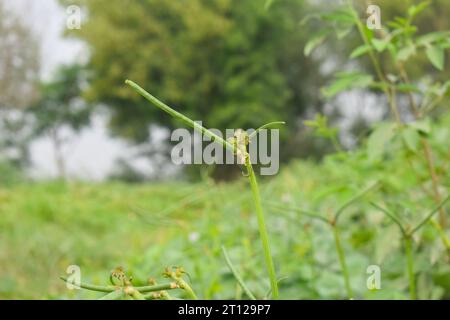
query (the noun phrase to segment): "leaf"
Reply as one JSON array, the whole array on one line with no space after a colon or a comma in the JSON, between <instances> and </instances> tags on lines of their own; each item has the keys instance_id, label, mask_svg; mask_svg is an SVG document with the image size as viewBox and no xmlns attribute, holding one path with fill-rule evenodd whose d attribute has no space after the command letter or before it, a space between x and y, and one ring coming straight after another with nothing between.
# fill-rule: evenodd
<instances>
[{"instance_id":1,"label":"leaf","mask_svg":"<svg viewBox=\"0 0 450 320\"><path fill-rule=\"evenodd\" d=\"M424 1L417 5L412 5L412 6L408 8L408 16L411 18L413 18L418 14L428 7L430 3L430 1Z\"/></svg>"},{"instance_id":2,"label":"leaf","mask_svg":"<svg viewBox=\"0 0 450 320\"><path fill-rule=\"evenodd\" d=\"M373 29L369 29L365 24L364 27L363 32L368 41L371 42L374 36L374 33Z\"/></svg>"},{"instance_id":3,"label":"leaf","mask_svg":"<svg viewBox=\"0 0 450 320\"><path fill-rule=\"evenodd\" d=\"M371 40L372 44L377 51L380 52L384 51L386 48L389 42L389 40L385 39L382 40L374 38L374 39Z\"/></svg>"},{"instance_id":4,"label":"leaf","mask_svg":"<svg viewBox=\"0 0 450 320\"><path fill-rule=\"evenodd\" d=\"M368 157L370 161L376 161L381 159L385 152L385 148L387 144L395 134L395 129L396 125L393 123L382 123L375 129L369 137L367 143L367 149Z\"/></svg>"},{"instance_id":5,"label":"leaf","mask_svg":"<svg viewBox=\"0 0 450 320\"><path fill-rule=\"evenodd\" d=\"M336 34L338 39L340 40L346 37L352 31L353 27L351 25L350 27L344 28L340 27L336 28Z\"/></svg>"},{"instance_id":6,"label":"leaf","mask_svg":"<svg viewBox=\"0 0 450 320\"><path fill-rule=\"evenodd\" d=\"M329 12L323 14L322 16L323 20L327 21L336 22L342 24L353 25L355 21L355 15L358 15L357 14L354 10L350 8L345 8L347 9L339 9Z\"/></svg>"},{"instance_id":7,"label":"leaf","mask_svg":"<svg viewBox=\"0 0 450 320\"><path fill-rule=\"evenodd\" d=\"M323 43L326 38L328 32L322 32L313 36L306 44L304 50L304 54L305 56L309 56L312 51L317 47Z\"/></svg>"},{"instance_id":8,"label":"leaf","mask_svg":"<svg viewBox=\"0 0 450 320\"><path fill-rule=\"evenodd\" d=\"M363 45L362 45L356 48L351 52L350 57L351 58L353 59L365 54L370 51L371 48L370 45L365 45L367 44Z\"/></svg>"},{"instance_id":9,"label":"leaf","mask_svg":"<svg viewBox=\"0 0 450 320\"><path fill-rule=\"evenodd\" d=\"M420 93L422 92L418 86L411 84L401 83L397 85L396 86L396 90L400 92L411 92Z\"/></svg>"},{"instance_id":10,"label":"leaf","mask_svg":"<svg viewBox=\"0 0 450 320\"><path fill-rule=\"evenodd\" d=\"M442 71L444 68L444 56L445 58L444 50L443 48L436 45L429 45L428 47L427 45L426 53L427 57L432 64L439 70Z\"/></svg>"},{"instance_id":11,"label":"leaf","mask_svg":"<svg viewBox=\"0 0 450 320\"><path fill-rule=\"evenodd\" d=\"M328 98L332 98L337 94L341 92L349 89L358 88L365 88L370 86L373 82L373 77L368 74L357 72L344 72L336 74L336 78L334 82L330 85L322 89L322 93Z\"/></svg>"},{"instance_id":12,"label":"leaf","mask_svg":"<svg viewBox=\"0 0 450 320\"><path fill-rule=\"evenodd\" d=\"M396 59L399 61L405 61L410 57L416 53L415 45L411 44L399 50L396 56Z\"/></svg>"},{"instance_id":13,"label":"leaf","mask_svg":"<svg viewBox=\"0 0 450 320\"><path fill-rule=\"evenodd\" d=\"M450 31L439 31L437 32L431 32L419 37L416 39L416 43L421 46L427 46L431 44L432 43L446 41L449 36L450 38Z\"/></svg>"},{"instance_id":14,"label":"leaf","mask_svg":"<svg viewBox=\"0 0 450 320\"><path fill-rule=\"evenodd\" d=\"M416 153L418 150L418 148L420 140L420 136L416 129L408 126L402 130L401 135L405 145L410 151Z\"/></svg>"},{"instance_id":15,"label":"leaf","mask_svg":"<svg viewBox=\"0 0 450 320\"><path fill-rule=\"evenodd\" d=\"M424 134L425 135L429 135L431 132L431 124L429 118L427 118L423 120L410 123L409 126L413 128L420 133Z\"/></svg>"},{"instance_id":16,"label":"leaf","mask_svg":"<svg viewBox=\"0 0 450 320\"><path fill-rule=\"evenodd\" d=\"M266 1L264 5L264 9L267 10L268 10L275 0L266 0Z\"/></svg>"}]
</instances>

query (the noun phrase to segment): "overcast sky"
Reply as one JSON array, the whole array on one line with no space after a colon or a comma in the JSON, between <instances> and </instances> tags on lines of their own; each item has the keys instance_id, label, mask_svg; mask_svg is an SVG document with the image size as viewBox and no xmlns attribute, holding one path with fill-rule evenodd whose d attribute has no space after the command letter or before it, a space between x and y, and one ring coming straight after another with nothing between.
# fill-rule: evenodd
<instances>
[{"instance_id":1,"label":"overcast sky","mask_svg":"<svg viewBox=\"0 0 450 320\"><path fill-rule=\"evenodd\" d=\"M60 7L56 0L5 0L6 4L14 10L21 20L29 24L38 38L41 45L42 61L42 75L44 79L49 79L58 65L86 59L86 51L83 47L82 43L64 38L62 34L66 25L67 14L66 8ZM114 160L127 149L124 143L108 138L103 117L94 117L92 127L83 131L79 136L69 137L68 142L65 146L64 151L67 161L67 168L70 176L85 179L101 180L111 171ZM56 170L52 146L48 139L40 139L33 144L31 149L33 164L31 171L32 176L45 178L56 176Z\"/></svg>"}]
</instances>

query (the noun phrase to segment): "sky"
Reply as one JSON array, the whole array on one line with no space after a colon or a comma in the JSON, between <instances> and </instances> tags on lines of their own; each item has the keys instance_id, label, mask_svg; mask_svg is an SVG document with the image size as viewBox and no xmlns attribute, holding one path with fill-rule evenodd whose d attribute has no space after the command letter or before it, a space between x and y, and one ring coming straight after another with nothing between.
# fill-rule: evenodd
<instances>
[{"instance_id":1,"label":"sky","mask_svg":"<svg viewBox=\"0 0 450 320\"><path fill-rule=\"evenodd\" d=\"M62 35L66 27L66 20L69 15L63 7L59 6L56 0L6 0L6 5L12 9L21 20L29 24L41 44L41 66L43 79L50 79L57 65L86 60L87 51L81 42L64 38ZM64 132L67 139L63 150L66 161L68 175L73 178L88 180L102 180L110 173L118 156L123 154L127 147L126 143L115 139L111 139L108 135L104 117L95 116L90 127L75 136L69 132ZM31 147L32 167L29 173L35 178L48 178L55 177L57 173L54 158L52 144L48 138L40 138L33 143Z\"/></svg>"}]
</instances>

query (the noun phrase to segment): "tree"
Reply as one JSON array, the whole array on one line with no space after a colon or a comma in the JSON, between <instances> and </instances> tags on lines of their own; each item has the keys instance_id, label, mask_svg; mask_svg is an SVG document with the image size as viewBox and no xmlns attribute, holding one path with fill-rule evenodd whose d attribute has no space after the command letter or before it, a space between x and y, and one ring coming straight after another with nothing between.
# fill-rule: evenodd
<instances>
[{"instance_id":1,"label":"tree","mask_svg":"<svg viewBox=\"0 0 450 320\"><path fill-rule=\"evenodd\" d=\"M109 1L107 6L103 0L78 0L78 4L85 7L89 17L80 30L74 30L69 34L83 40L89 45L91 56L88 68L94 73L86 97L92 101L106 103L112 112L110 126L113 133L139 143L149 140L149 124L163 125L171 129L178 126L177 121L163 116L151 108L139 97L123 85L124 78L129 78L141 84L166 102L194 119L202 119L207 126L221 129L230 128L251 128L275 119L288 121L288 126L282 138L286 139L299 128L296 120L307 108L317 103L317 99L310 95L308 81L314 81L319 75L317 65L301 54L301 44L307 32L300 27L299 22L303 13L304 0L284 0L273 3L269 11L265 9L262 0L201 0L179 1L154 0L132 1Z\"/></svg>"},{"instance_id":2,"label":"tree","mask_svg":"<svg viewBox=\"0 0 450 320\"><path fill-rule=\"evenodd\" d=\"M28 159L28 151L27 146L30 140L30 137L28 128L29 120L22 111L37 97L36 82L39 76L39 48L32 32L28 26L20 21L13 13L6 9L5 4L0 0L0 153L0 162L7 162L15 166L19 167L25 164Z\"/></svg>"},{"instance_id":3,"label":"tree","mask_svg":"<svg viewBox=\"0 0 450 320\"><path fill-rule=\"evenodd\" d=\"M81 94L83 87L86 83L86 75L82 66L78 64L61 66L57 71L53 80L49 82L40 84L40 99L27 111L33 116L34 122L33 131L35 136L48 135L52 141L55 155L55 161L58 171L59 177L64 179L66 175L65 162L62 148L64 140L60 131L64 128L69 128L75 131L79 131L90 123L91 105L87 103L81 98Z\"/></svg>"}]
</instances>

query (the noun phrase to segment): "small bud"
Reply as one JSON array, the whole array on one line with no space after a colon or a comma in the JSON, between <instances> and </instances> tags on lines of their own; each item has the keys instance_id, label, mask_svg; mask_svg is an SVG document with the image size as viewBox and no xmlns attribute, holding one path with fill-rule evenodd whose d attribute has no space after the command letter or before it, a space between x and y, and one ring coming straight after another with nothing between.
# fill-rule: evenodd
<instances>
[{"instance_id":1,"label":"small bud","mask_svg":"<svg viewBox=\"0 0 450 320\"><path fill-rule=\"evenodd\" d=\"M159 299L161 295L157 292L154 292L152 295L153 298L155 299Z\"/></svg>"},{"instance_id":2,"label":"small bud","mask_svg":"<svg viewBox=\"0 0 450 320\"><path fill-rule=\"evenodd\" d=\"M131 295L133 294L135 289L133 288L134 287L128 286L124 288L124 293L127 295Z\"/></svg>"}]
</instances>

